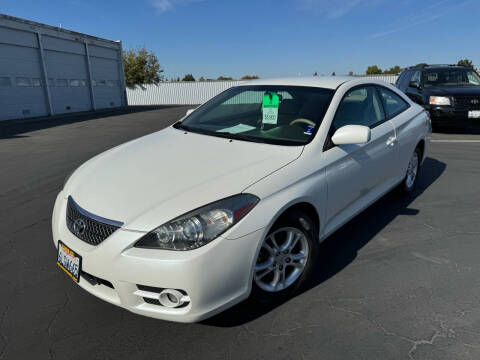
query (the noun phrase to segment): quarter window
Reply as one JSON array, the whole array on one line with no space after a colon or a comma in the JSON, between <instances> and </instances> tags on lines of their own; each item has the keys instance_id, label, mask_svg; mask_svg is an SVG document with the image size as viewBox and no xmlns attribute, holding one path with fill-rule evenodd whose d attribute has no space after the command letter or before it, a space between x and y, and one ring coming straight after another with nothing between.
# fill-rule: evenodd
<instances>
[{"instance_id":1,"label":"quarter window","mask_svg":"<svg viewBox=\"0 0 480 360\"><path fill-rule=\"evenodd\" d=\"M384 121L385 117L380 98L374 86L367 86L350 90L342 100L337 110L333 124L333 125L336 130L346 125L362 125L372 128Z\"/></svg>"},{"instance_id":2,"label":"quarter window","mask_svg":"<svg viewBox=\"0 0 480 360\"><path fill-rule=\"evenodd\" d=\"M381 95L385 110L388 118L392 118L404 111L409 107L408 103L399 96L392 91L387 89L383 87L379 87L379 91Z\"/></svg>"}]
</instances>

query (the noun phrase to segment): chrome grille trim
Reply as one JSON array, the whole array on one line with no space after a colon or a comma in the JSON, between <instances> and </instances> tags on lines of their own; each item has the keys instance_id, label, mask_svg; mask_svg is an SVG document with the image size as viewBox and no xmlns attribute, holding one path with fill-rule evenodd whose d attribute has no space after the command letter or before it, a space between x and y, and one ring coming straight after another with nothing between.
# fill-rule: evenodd
<instances>
[{"instance_id":1,"label":"chrome grille trim","mask_svg":"<svg viewBox=\"0 0 480 360\"><path fill-rule=\"evenodd\" d=\"M68 199L66 215L66 220L67 226L71 233L81 240L91 245L97 246L124 224L121 222L108 219L93 214L82 208L69 195ZM79 220L82 221L84 225L84 230L80 233L75 230L74 223Z\"/></svg>"}]
</instances>

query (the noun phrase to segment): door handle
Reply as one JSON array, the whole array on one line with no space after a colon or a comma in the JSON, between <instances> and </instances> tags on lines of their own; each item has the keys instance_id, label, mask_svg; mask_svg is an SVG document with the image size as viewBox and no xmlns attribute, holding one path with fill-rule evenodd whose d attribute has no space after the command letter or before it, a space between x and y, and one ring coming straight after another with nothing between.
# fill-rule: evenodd
<instances>
[{"instance_id":1,"label":"door handle","mask_svg":"<svg viewBox=\"0 0 480 360\"><path fill-rule=\"evenodd\" d=\"M389 137L386 143L387 146L394 146L396 142L397 139L396 136L393 136Z\"/></svg>"}]
</instances>

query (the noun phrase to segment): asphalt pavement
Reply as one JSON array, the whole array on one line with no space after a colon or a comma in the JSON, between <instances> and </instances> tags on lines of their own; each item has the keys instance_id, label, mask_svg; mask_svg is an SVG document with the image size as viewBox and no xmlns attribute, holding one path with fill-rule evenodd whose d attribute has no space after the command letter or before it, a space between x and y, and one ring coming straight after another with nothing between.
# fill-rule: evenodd
<instances>
[{"instance_id":1,"label":"asphalt pavement","mask_svg":"<svg viewBox=\"0 0 480 360\"><path fill-rule=\"evenodd\" d=\"M56 253L51 237L51 214L55 198L68 174L86 160L111 147L163 128L182 116L188 107L145 107L31 122L0 124L0 359L303 359L449 359L480 359L480 124L460 129L445 129L436 134L421 172L417 190L411 198L405 199L394 193L389 194L346 225L322 244L317 276L304 292L281 304L265 308L255 308L248 304L241 304L207 321L196 324L177 324L143 317L101 301L80 288L55 265Z\"/></svg>"}]
</instances>

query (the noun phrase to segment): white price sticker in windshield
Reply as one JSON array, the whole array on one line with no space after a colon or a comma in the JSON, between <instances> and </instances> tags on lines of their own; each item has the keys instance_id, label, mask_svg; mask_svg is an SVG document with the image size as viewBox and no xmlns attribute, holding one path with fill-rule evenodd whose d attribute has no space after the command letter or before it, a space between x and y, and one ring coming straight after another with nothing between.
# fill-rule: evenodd
<instances>
[{"instance_id":1,"label":"white price sticker in windshield","mask_svg":"<svg viewBox=\"0 0 480 360\"><path fill-rule=\"evenodd\" d=\"M262 122L265 124L277 124L278 119L279 97L275 92L269 92L264 95L262 103Z\"/></svg>"},{"instance_id":2,"label":"white price sticker in windshield","mask_svg":"<svg viewBox=\"0 0 480 360\"><path fill-rule=\"evenodd\" d=\"M278 118L278 108L264 108L263 111L263 117L262 122L266 124L277 124Z\"/></svg>"}]
</instances>

